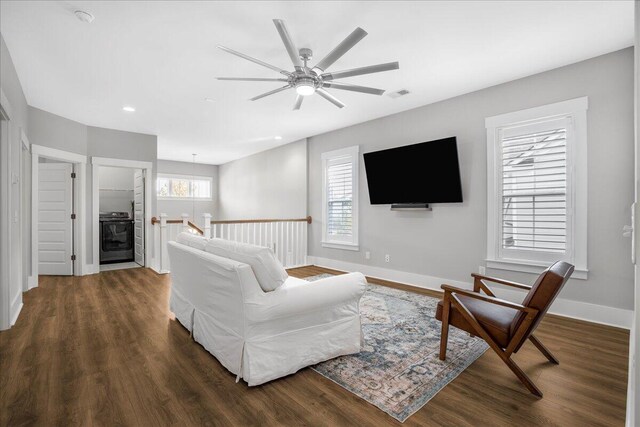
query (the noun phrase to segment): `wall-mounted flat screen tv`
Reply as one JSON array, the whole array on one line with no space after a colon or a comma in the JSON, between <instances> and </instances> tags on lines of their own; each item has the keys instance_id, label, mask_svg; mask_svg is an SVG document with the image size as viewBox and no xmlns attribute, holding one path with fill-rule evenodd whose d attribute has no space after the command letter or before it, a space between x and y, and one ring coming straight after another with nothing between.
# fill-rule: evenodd
<instances>
[{"instance_id":1,"label":"wall-mounted flat screen tv","mask_svg":"<svg viewBox=\"0 0 640 427\"><path fill-rule=\"evenodd\" d=\"M370 201L372 205L404 203L448 203L463 202L462 195L456 136L442 139L383 150L364 154L364 158Z\"/></svg>"}]
</instances>

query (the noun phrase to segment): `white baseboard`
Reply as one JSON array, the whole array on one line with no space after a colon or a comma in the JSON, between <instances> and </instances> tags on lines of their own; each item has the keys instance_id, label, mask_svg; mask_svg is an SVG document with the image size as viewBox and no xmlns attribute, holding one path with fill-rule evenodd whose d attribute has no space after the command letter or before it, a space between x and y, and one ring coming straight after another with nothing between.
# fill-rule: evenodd
<instances>
[{"instance_id":1,"label":"white baseboard","mask_svg":"<svg viewBox=\"0 0 640 427\"><path fill-rule=\"evenodd\" d=\"M309 263L316 266L351 272L358 271L368 276L400 283L415 287L439 291L441 284L445 283L467 289L472 289L473 285L471 281L465 282L431 276L347 262L327 258L308 256ZM631 328L633 316L633 311L578 301L558 298L550 308L549 313L571 318L627 329ZM521 302L525 296L525 291L517 291L497 286L493 289L498 297L516 302Z\"/></svg>"},{"instance_id":2,"label":"white baseboard","mask_svg":"<svg viewBox=\"0 0 640 427\"><path fill-rule=\"evenodd\" d=\"M100 273L100 266L101 265L93 263L95 264L86 264L84 268L83 275L89 275L96 274Z\"/></svg>"},{"instance_id":3,"label":"white baseboard","mask_svg":"<svg viewBox=\"0 0 640 427\"><path fill-rule=\"evenodd\" d=\"M30 290L38 286L38 276L29 276L27 280L27 285L28 289L26 290Z\"/></svg>"},{"instance_id":4,"label":"white baseboard","mask_svg":"<svg viewBox=\"0 0 640 427\"><path fill-rule=\"evenodd\" d=\"M11 304L10 311L11 317L10 322L10 326L13 326L16 322L21 311L23 306L22 297L21 299L22 293L23 292L20 292Z\"/></svg>"}]
</instances>

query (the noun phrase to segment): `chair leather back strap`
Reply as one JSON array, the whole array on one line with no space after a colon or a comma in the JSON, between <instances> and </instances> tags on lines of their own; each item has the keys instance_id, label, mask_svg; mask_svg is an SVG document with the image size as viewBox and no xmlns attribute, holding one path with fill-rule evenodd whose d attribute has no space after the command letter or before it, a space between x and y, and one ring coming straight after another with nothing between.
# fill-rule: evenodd
<instances>
[{"instance_id":1,"label":"chair leather back strap","mask_svg":"<svg viewBox=\"0 0 640 427\"><path fill-rule=\"evenodd\" d=\"M570 277L574 270L574 266L564 261L558 261L542 272L523 301L522 305L538 310L538 314L529 327L527 332L518 344L514 351L517 352L522 345L536 328L563 287ZM524 320L526 313L521 313L515 317L510 329L512 336L516 332Z\"/></svg>"}]
</instances>

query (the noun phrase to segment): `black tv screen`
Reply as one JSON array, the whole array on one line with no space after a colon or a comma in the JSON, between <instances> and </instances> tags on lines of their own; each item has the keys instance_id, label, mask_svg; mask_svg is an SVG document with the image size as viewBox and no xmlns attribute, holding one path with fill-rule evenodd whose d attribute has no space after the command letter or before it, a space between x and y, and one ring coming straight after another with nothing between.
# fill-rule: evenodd
<instances>
[{"instance_id":1,"label":"black tv screen","mask_svg":"<svg viewBox=\"0 0 640 427\"><path fill-rule=\"evenodd\" d=\"M364 159L370 199L371 204L418 203L445 203L462 202L462 192L458 159L456 137L451 137L442 139L368 153L364 153Z\"/></svg>"}]
</instances>

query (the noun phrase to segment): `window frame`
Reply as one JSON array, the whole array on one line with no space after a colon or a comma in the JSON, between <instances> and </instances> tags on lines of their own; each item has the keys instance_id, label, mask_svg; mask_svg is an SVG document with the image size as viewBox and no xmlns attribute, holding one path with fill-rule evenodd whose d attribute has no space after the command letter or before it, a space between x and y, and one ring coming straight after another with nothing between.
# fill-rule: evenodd
<instances>
[{"instance_id":1,"label":"window frame","mask_svg":"<svg viewBox=\"0 0 640 427\"><path fill-rule=\"evenodd\" d=\"M359 145L354 146L328 152L322 153L321 157L322 167L322 235L321 246L328 248L359 251L359 223L358 219L359 215L359 165L360 161L359 156ZM352 165L352 233L350 241L331 239L328 233L328 186L327 175L328 167L330 162L344 157L349 157Z\"/></svg>"},{"instance_id":2,"label":"window frame","mask_svg":"<svg viewBox=\"0 0 640 427\"><path fill-rule=\"evenodd\" d=\"M213 201L213 178L206 176L185 175L179 174L161 173L157 173L156 182L156 194L157 200L168 201ZM181 197L163 196L158 195L159 189L159 180L163 178L184 180L193 181L195 180L208 181L210 190L209 196L205 198L201 197L194 197L193 195L185 197Z\"/></svg>"},{"instance_id":3,"label":"window frame","mask_svg":"<svg viewBox=\"0 0 640 427\"><path fill-rule=\"evenodd\" d=\"M487 244L486 267L491 268L532 273L539 273L548 266L551 259L562 259L576 266L573 278L588 279L587 254L587 122L588 96L485 118L487 137ZM500 144L503 129L533 125L556 119L568 119L566 147L566 175L567 179L566 198L567 234L565 254L552 254L548 252L525 251L528 256L513 256L513 250L503 250L501 245L502 239L502 152Z\"/></svg>"}]
</instances>

